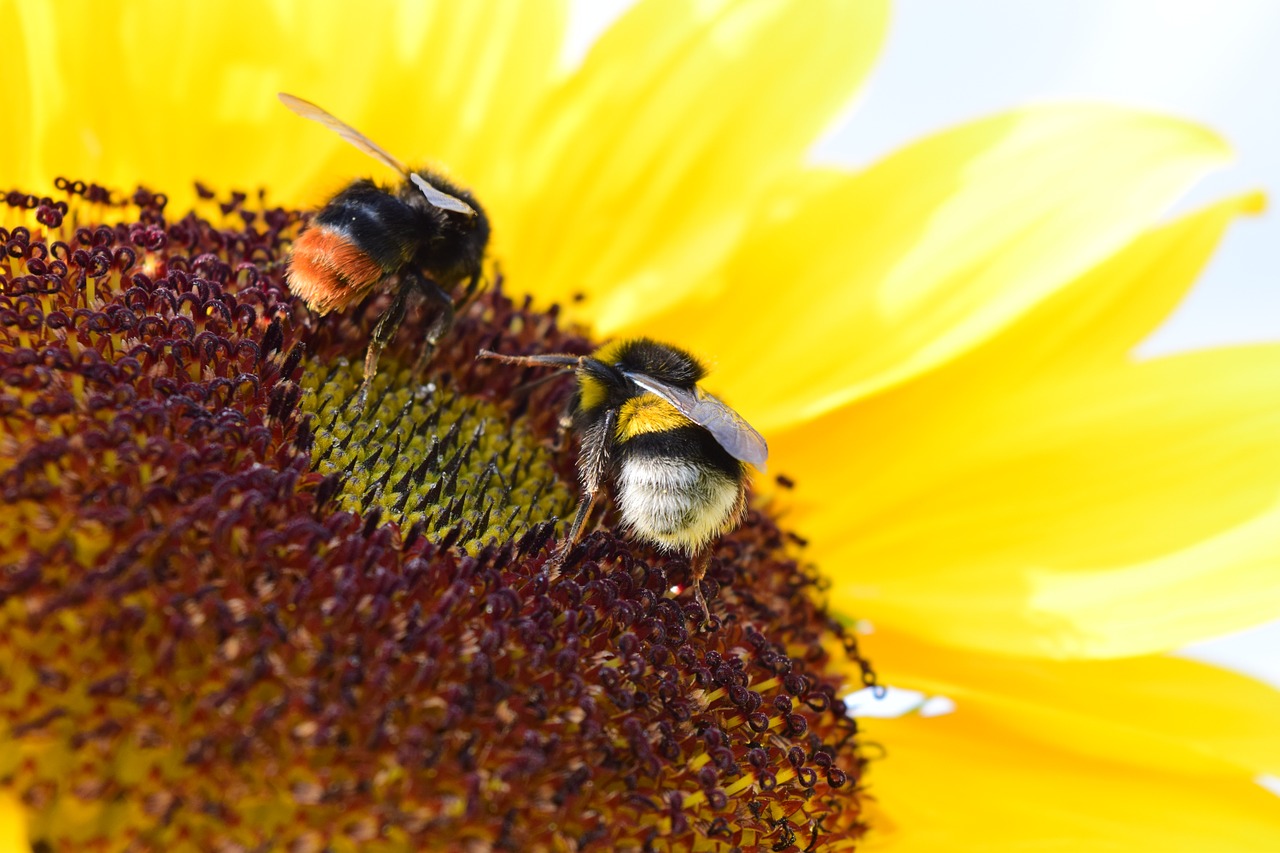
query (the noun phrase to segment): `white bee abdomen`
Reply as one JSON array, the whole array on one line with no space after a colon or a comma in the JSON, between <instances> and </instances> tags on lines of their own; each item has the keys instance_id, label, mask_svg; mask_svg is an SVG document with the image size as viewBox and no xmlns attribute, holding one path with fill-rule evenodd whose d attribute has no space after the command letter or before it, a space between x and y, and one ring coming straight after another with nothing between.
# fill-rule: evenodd
<instances>
[{"instance_id":1,"label":"white bee abdomen","mask_svg":"<svg viewBox=\"0 0 1280 853\"><path fill-rule=\"evenodd\" d=\"M742 510L744 497L739 482L711 467L694 464L685 459L657 456L638 456L622 460L617 477L617 499L624 524L638 537L672 549L693 553L733 526Z\"/></svg>"}]
</instances>

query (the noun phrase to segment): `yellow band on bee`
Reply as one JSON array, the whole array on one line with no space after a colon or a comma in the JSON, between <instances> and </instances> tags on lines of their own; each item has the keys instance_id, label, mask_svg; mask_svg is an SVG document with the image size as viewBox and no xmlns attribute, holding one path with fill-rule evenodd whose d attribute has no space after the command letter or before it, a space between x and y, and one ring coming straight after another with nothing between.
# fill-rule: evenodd
<instances>
[{"instance_id":1,"label":"yellow band on bee","mask_svg":"<svg viewBox=\"0 0 1280 853\"><path fill-rule=\"evenodd\" d=\"M663 432L690 425L692 421L680 413L668 402L652 394L645 394L628 400L619 408L615 433L617 441L624 441L642 434Z\"/></svg>"},{"instance_id":2,"label":"yellow band on bee","mask_svg":"<svg viewBox=\"0 0 1280 853\"><path fill-rule=\"evenodd\" d=\"M578 373L579 392L579 407L584 411L591 411L605 404L608 399L608 390L603 383L580 369Z\"/></svg>"},{"instance_id":3,"label":"yellow band on bee","mask_svg":"<svg viewBox=\"0 0 1280 853\"><path fill-rule=\"evenodd\" d=\"M609 392L604 383L579 369L578 375L579 387L579 404L582 410L589 411L603 405L607 401ZM606 344L599 348L592 354L593 358L607 364L614 364L618 359L618 353L631 342L627 339L619 339Z\"/></svg>"}]
</instances>

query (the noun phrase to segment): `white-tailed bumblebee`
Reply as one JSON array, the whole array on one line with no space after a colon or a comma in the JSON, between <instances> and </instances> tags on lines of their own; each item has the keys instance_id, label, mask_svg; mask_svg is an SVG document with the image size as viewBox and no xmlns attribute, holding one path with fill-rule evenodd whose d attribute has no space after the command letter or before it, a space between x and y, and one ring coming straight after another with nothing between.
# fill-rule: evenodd
<instances>
[{"instance_id":1,"label":"white-tailed bumblebee","mask_svg":"<svg viewBox=\"0 0 1280 853\"><path fill-rule=\"evenodd\" d=\"M367 179L356 180L332 197L317 213L294 245L287 276L288 287L320 316L355 305L381 283L398 275L399 283L392 300L374 328L366 354L364 378L356 405L362 407L374 377L380 353L401 325L410 292L419 292L430 304L431 316L419 365L425 362L453 322L452 290L465 280L468 297L477 287L490 230L488 220L471 193L426 170L412 170L350 126L308 101L280 92L279 99L297 114L319 122L401 175L405 180L392 190Z\"/></svg>"},{"instance_id":2,"label":"white-tailed bumblebee","mask_svg":"<svg viewBox=\"0 0 1280 853\"><path fill-rule=\"evenodd\" d=\"M481 350L480 356L523 365L549 365L576 370L577 387L572 406L572 421L581 443L577 466L581 487L580 501L569 530L551 558L551 566L559 566L580 537L604 481L611 478L624 526L640 539L689 556L695 595L709 623L710 615L699 585L706 571L710 543L737 527L746 509L747 464L764 471L768 447L763 437L732 409L697 386L707 371L691 354L673 346L640 338L615 341L586 356L556 354L511 356Z\"/></svg>"}]
</instances>

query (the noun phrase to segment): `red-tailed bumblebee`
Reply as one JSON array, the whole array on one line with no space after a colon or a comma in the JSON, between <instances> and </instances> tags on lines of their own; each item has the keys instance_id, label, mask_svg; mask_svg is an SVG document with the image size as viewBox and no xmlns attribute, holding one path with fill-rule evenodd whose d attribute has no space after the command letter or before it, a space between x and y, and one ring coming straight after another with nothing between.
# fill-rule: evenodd
<instances>
[{"instance_id":1,"label":"red-tailed bumblebee","mask_svg":"<svg viewBox=\"0 0 1280 853\"><path fill-rule=\"evenodd\" d=\"M405 178L396 188L384 188L367 179L356 180L331 198L317 213L294 245L287 276L288 287L319 316L355 305L385 280L399 279L391 302L376 324L366 353L364 377L356 404L362 407L376 372L378 357L403 320L409 295L416 291L428 301L431 313L419 366L429 359L438 340L448 331L454 316L453 291L463 281L467 297L476 289L490 230L488 220L473 195L428 170L412 170L350 126L314 104L281 92L280 101L299 115L321 123Z\"/></svg>"},{"instance_id":2,"label":"red-tailed bumblebee","mask_svg":"<svg viewBox=\"0 0 1280 853\"><path fill-rule=\"evenodd\" d=\"M705 575L711 542L737 527L745 511L749 464L763 471L768 454L766 441L740 415L697 385L707 371L691 354L672 346L641 338L615 341L586 356L556 354L511 356L481 350L480 355L513 364L558 366L576 371L577 387L572 406L572 422L582 442L577 462L582 495L570 528L551 558L550 565L557 568L580 537L604 481L611 478L624 526L636 536L665 550L682 552L689 557L695 595L709 623L710 614L699 584Z\"/></svg>"}]
</instances>

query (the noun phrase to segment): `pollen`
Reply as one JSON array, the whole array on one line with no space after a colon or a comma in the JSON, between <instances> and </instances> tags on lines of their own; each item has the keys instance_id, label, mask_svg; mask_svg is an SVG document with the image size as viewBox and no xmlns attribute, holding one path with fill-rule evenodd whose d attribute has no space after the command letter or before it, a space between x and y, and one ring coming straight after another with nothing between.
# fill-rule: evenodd
<instances>
[{"instance_id":1,"label":"pollen","mask_svg":"<svg viewBox=\"0 0 1280 853\"><path fill-rule=\"evenodd\" d=\"M331 366L317 365L304 376L301 412L312 414L312 468L340 482L334 501L346 511L364 514L379 510L383 520L437 539L456 529L455 545L473 552L485 544L523 536L540 520L565 516L573 511L575 496L562 480L547 445L522 426L511 426L503 409L485 400L464 397L447 388L415 381L410 369L392 364L377 374L368 405L363 411L354 406L362 375L346 358Z\"/></svg>"}]
</instances>

